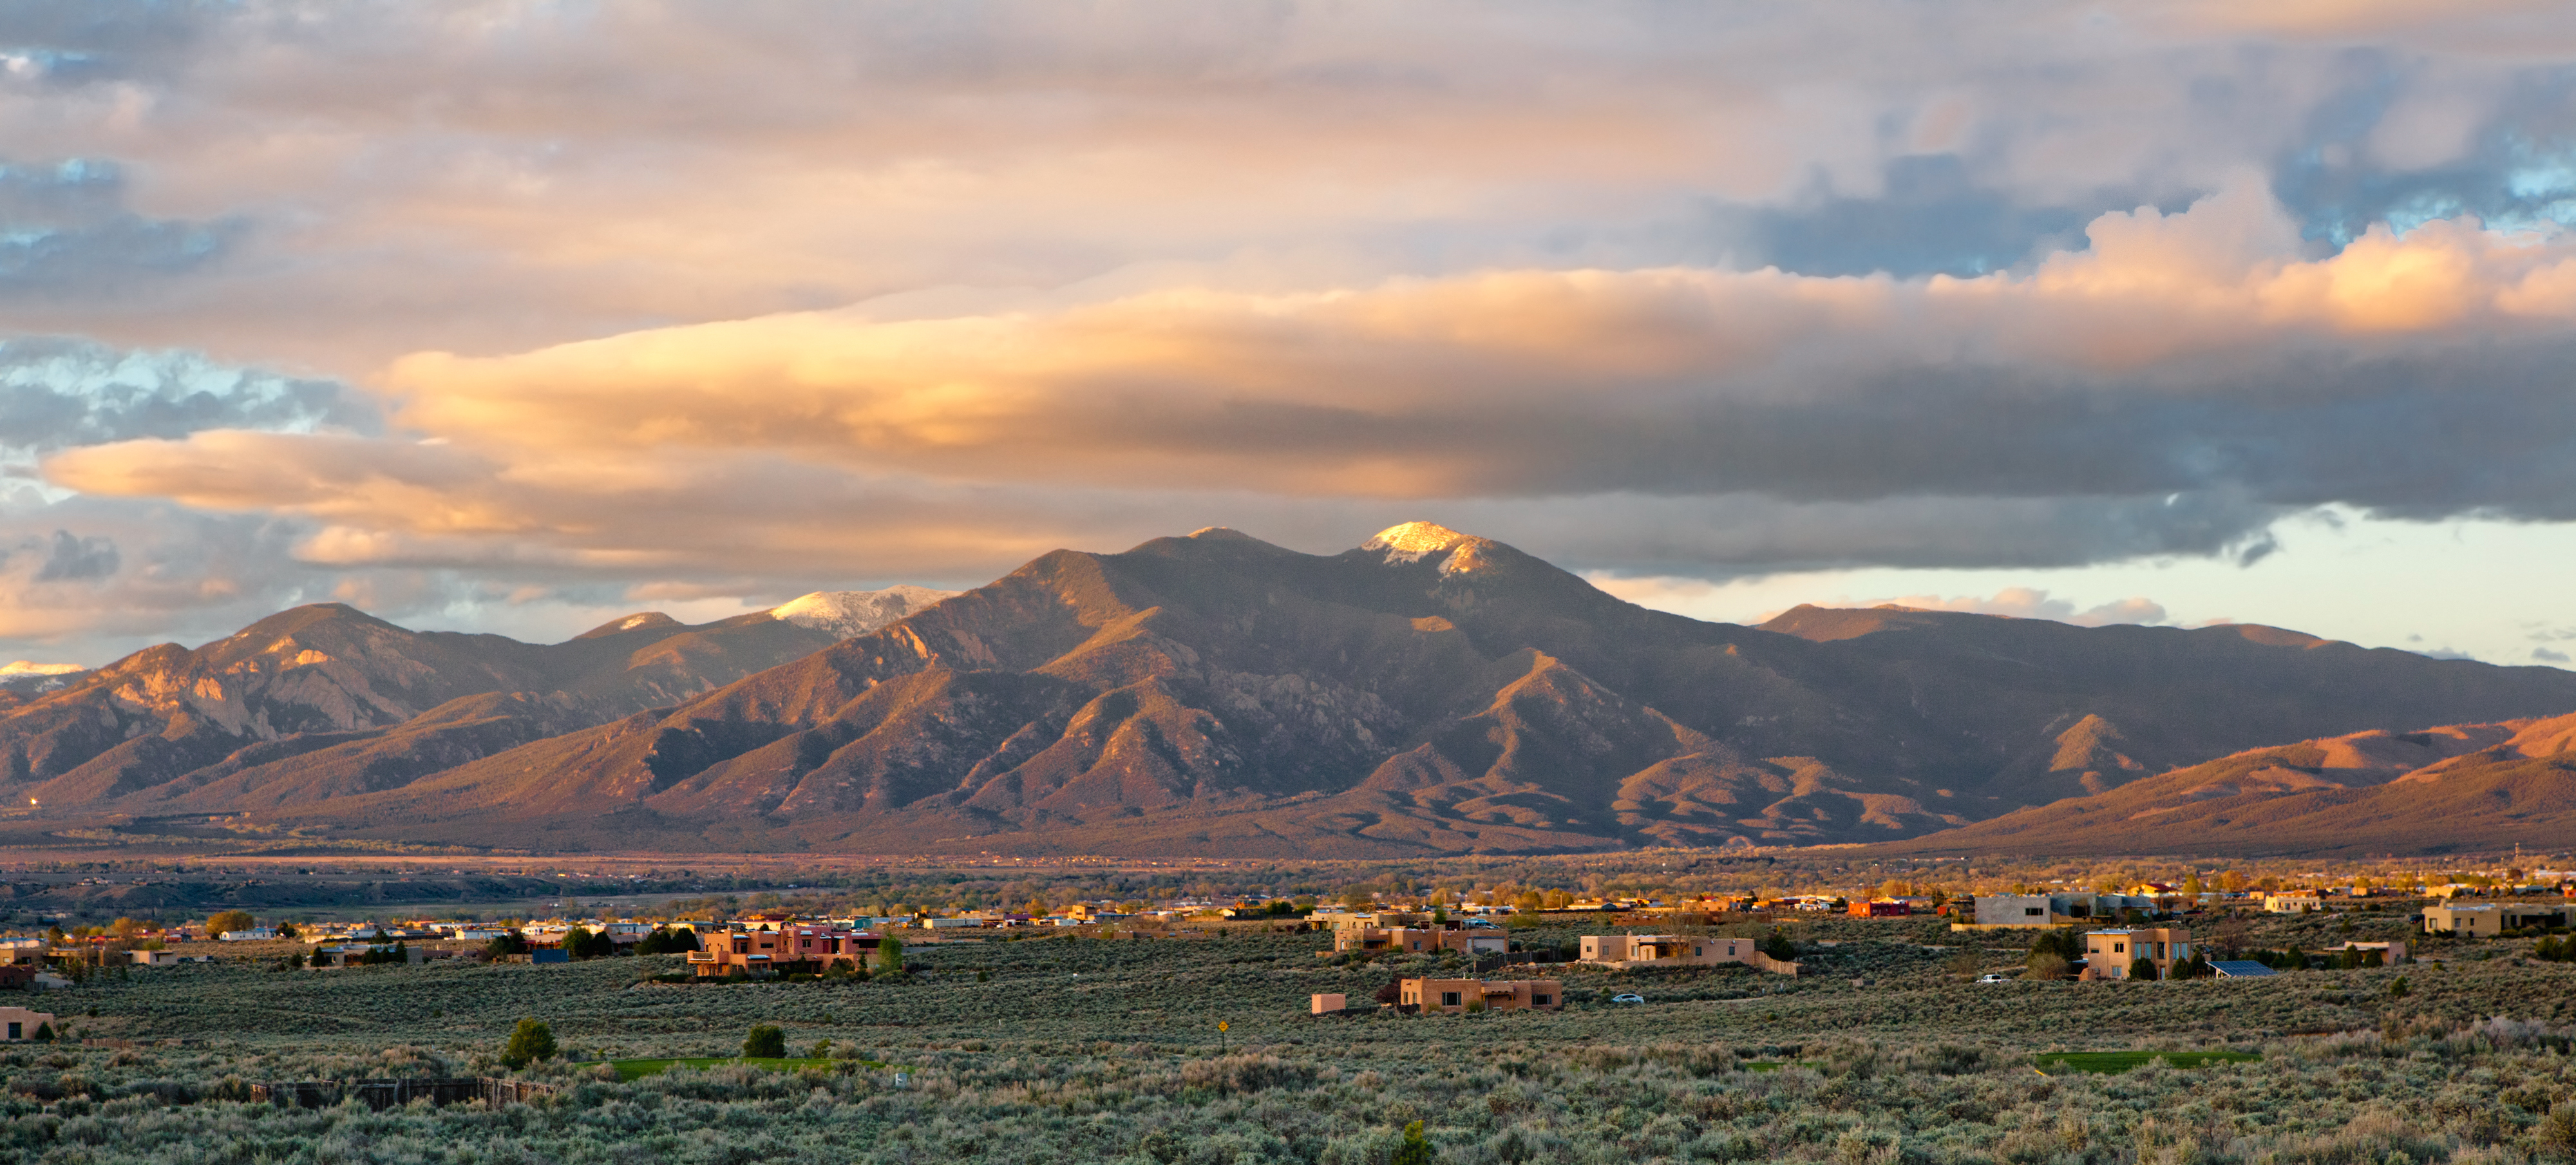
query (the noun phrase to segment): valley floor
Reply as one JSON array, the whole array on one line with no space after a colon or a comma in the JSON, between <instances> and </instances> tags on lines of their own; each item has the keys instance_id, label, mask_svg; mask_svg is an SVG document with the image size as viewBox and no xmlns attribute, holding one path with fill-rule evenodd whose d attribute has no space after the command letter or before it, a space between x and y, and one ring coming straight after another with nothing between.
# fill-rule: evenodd
<instances>
[{"instance_id":1,"label":"valley floor","mask_svg":"<svg viewBox=\"0 0 2576 1165\"><path fill-rule=\"evenodd\" d=\"M300 973L244 964L135 970L62 992L5 998L62 1014L85 1044L7 1046L0 1154L30 1162L743 1162L784 1158L842 1161L1390 1162L1416 1121L1431 1161L2514 1161L2576 1152L2569 1002L2576 966L2526 961L2524 940L2435 945L2436 964L2231 981L1975 984L1938 926L1824 919L1804 930L1811 976L1793 979L1728 970L1640 973L1563 970L1572 1003L1564 1012L1344 1019L1305 1015L1310 992L1371 993L1396 975L1440 968L1430 960L1350 964L1316 956L1321 937L1247 929L1195 939L1052 938L915 946L915 982L651 983L674 957L603 959L560 967L427 965ZM525 1105L289 1110L234 1101L251 1082L509 1074L496 1057L521 1017L546 1020L565 1054L519 1074L563 1089ZM720 1064L621 1080L605 1060L733 1056L753 1024L784 1026L792 1061L781 1068ZM2184 1067L2142 1056L2062 1059L2043 1052L2234 1051ZM1981 936L1981 968L2018 965L2012 940ZM1576 932L1550 927L1514 932L1524 943L1559 944ZM2306 932L2286 929L2255 936L2287 946Z\"/></svg>"}]
</instances>

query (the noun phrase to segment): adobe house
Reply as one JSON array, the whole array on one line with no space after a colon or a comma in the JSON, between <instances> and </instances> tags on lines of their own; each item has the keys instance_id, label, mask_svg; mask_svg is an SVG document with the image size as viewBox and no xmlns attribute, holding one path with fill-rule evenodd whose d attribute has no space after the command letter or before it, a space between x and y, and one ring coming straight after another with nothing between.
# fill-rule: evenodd
<instances>
[{"instance_id":1,"label":"adobe house","mask_svg":"<svg viewBox=\"0 0 2576 1165\"><path fill-rule=\"evenodd\" d=\"M2366 964L2371 963L2384 966L2402 965L2408 961L2409 952L2407 944L2402 941L2372 942L2348 941L2339 946L2323 950L2324 954L2337 955L2347 952L2357 952Z\"/></svg>"},{"instance_id":2,"label":"adobe house","mask_svg":"<svg viewBox=\"0 0 2576 1165\"><path fill-rule=\"evenodd\" d=\"M1460 929L1397 927L1349 927L1336 929L1334 933L1334 953L1352 952L1400 951L1422 953L1454 951L1471 956L1507 953L1509 939L1500 932L1479 933Z\"/></svg>"},{"instance_id":3,"label":"adobe house","mask_svg":"<svg viewBox=\"0 0 2576 1165\"><path fill-rule=\"evenodd\" d=\"M2088 932L2086 936L2086 966L2080 978L2088 981L2128 980L2136 960L2144 959L2153 965L2155 979L2169 979L2174 965L2190 958L2190 932L2187 928L2158 927L2108 929Z\"/></svg>"},{"instance_id":4,"label":"adobe house","mask_svg":"<svg viewBox=\"0 0 2576 1165\"><path fill-rule=\"evenodd\" d=\"M0 1034L4 1034L7 1041L15 1042L33 1039L39 1028L54 1024L55 1016L51 1013L43 1013L16 1006L0 1007Z\"/></svg>"},{"instance_id":5,"label":"adobe house","mask_svg":"<svg viewBox=\"0 0 2576 1165\"><path fill-rule=\"evenodd\" d=\"M1614 968L1711 965L1739 962L1768 973L1796 976L1800 966L1793 961L1775 959L1758 951L1756 939L1741 937L1689 937L1673 935L1606 935L1581 937L1579 961Z\"/></svg>"},{"instance_id":6,"label":"adobe house","mask_svg":"<svg viewBox=\"0 0 2576 1165\"><path fill-rule=\"evenodd\" d=\"M1559 1010L1563 1003L1563 984L1556 980L1487 981L1470 979L1418 979L1400 979L1398 1008L1408 1013L1432 1012L1457 1014L1477 1010Z\"/></svg>"},{"instance_id":7,"label":"adobe house","mask_svg":"<svg viewBox=\"0 0 2576 1165\"><path fill-rule=\"evenodd\" d=\"M877 935L830 923L767 922L738 925L729 930L701 929L699 935L702 950L687 953L687 962L698 978L728 977L737 969L754 977L793 973L819 974L838 966L856 970L873 965L880 941Z\"/></svg>"}]
</instances>

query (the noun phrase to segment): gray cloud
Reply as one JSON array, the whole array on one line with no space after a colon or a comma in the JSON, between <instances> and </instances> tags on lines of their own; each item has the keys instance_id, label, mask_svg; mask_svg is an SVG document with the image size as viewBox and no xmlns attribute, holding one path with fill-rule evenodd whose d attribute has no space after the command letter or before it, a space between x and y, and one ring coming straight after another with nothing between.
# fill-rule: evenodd
<instances>
[{"instance_id":1,"label":"gray cloud","mask_svg":"<svg viewBox=\"0 0 2576 1165\"><path fill-rule=\"evenodd\" d=\"M124 208L125 178L115 162L74 158L51 166L0 161L0 297L56 297L109 292L139 277L165 276L194 270L220 259L244 232L247 223L237 218L203 221L146 218Z\"/></svg>"},{"instance_id":2,"label":"gray cloud","mask_svg":"<svg viewBox=\"0 0 2576 1165\"><path fill-rule=\"evenodd\" d=\"M120 566L120 555L113 540L105 537L77 537L65 530L56 530L48 542L25 545L22 549L28 551L43 551L43 561L33 577L39 582L80 581L104 579L115 574Z\"/></svg>"},{"instance_id":3,"label":"gray cloud","mask_svg":"<svg viewBox=\"0 0 2576 1165\"><path fill-rule=\"evenodd\" d=\"M119 350L83 340L55 337L0 338L0 447L22 456L73 446L149 437L178 437L204 429L235 428L288 431L339 429L360 432L380 432L381 418L373 401L332 381L297 378L219 363L194 353Z\"/></svg>"}]
</instances>

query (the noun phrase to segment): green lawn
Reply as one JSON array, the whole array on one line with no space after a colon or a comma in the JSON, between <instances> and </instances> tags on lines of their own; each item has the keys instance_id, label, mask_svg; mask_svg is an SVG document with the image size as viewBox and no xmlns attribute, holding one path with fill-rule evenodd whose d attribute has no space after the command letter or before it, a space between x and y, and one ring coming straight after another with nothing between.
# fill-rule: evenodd
<instances>
[{"instance_id":1,"label":"green lawn","mask_svg":"<svg viewBox=\"0 0 2576 1165\"><path fill-rule=\"evenodd\" d=\"M2163 1059L2173 1067L2190 1068L2217 1061L2242 1062L2260 1060L2259 1053L2223 1050L2190 1052L2144 1050L2044 1053L2033 1058L2043 1070L2051 1069L2106 1074L2122 1073L2141 1067L2154 1060Z\"/></svg>"},{"instance_id":2,"label":"green lawn","mask_svg":"<svg viewBox=\"0 0 2576 1165\"><path fill-rule=\"evenodd\" d=\"M678 1064L703 1069L721 1065L745 1064L785 1071L792 1071L813 1068L829 1069L837 1063L855 1063L863 1067L882 1068L887 1065L873 1061L840 1061L812 1058L767 1058L712 1057L696 1058L633 1059L608 1061L617 1071L621 1081L630 1081L663 1072Z\"/></svg>"}]
</instances>

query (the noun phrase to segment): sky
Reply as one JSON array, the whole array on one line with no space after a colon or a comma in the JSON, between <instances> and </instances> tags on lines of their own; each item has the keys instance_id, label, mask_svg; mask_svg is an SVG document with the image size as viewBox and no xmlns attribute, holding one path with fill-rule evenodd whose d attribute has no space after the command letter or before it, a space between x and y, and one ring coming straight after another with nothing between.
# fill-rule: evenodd
<instances>
[{"instance_id":1,"label":"sky","mask_svg":"<svg viewBox=\"0 0 2576 1165\"><path fill-rule=\"evenodd\" d=\"M1754 621L1800 603L1915 605L2092 623L2266 622L2360 643L2519 665L2567 665L2576 643L2576 285L2576 8L2520 0L2099 3L1148 3L0 2L0 659L99 664L154 642L203 643L292 604L342 600L402 624L558 639L638 609L709 620L827 588L979 585L1054 547L1104 551L1216 524L1319 553L1418 518L1510 542L1636 601L1705 618Z\"/></svg>"}]
</instances>

